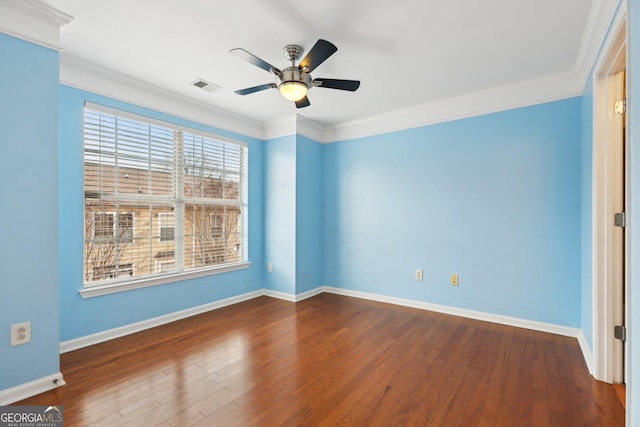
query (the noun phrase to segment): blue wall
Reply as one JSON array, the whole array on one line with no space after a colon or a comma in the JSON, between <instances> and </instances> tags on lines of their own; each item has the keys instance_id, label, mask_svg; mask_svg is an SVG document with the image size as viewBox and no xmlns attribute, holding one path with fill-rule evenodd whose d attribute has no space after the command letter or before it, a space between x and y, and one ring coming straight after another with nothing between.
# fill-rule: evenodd
<instances>
[{"instance_id":1,"label":"blue wall","mask_svg":"<svg viewBox=\"0 0 640 427\"><path fill-rule=\"evenodd\" d=\"M58 189L57 185L59 56L56 52L0 33L0 137L0 197L3 207L0 211L0 268L2 275L0 281L0 390L58 373L59 369L58 345L59 339L58 233L57 229ZM31 321L31 343L10 348L10 324Z\"/></svg>"},{"instance_id":2,"label":"blue wall","mask_svg":"<svg viewBox=\"0 0 640 427\"><path fill-rule=\"evenodd\" d=\"M297 190L296 196L296 294L303 293L317 288L323 285L323 237L324 233L323 224L323 167L322 154L323 146L319 143L303 136L297 135L296 145L297 149L296 156L297 160L296 175Z\"/></svg>"},{"instance_id":3,"label":"blue wall","mask_svg":"<svg viewBox=\"0 0 640 427\"><path fill-rule=\"evenodd\" d=\"M65 341L215 301L257 290L263 288L263 221L264 189L262 181L264 148L261 141L217 129L65 86L60 86L60 240L60 318L61 340ZM249 269L232 272L82 300L78 291L82 288L83 230L83 110L85 100L138 114L246 141L249 146L249 261L253 263Z\"/></svg>"},{"instance_id":4,"label":"blue wall","mask_svg":"<svg viewBox=\"0 0 640 427\"><path fill-rule=\"evenodd\" d=\"M322 201L322 144L297 134L288 136L265 141L265 254L265 263L273 263L273 273L266 273L265 287L271 290L294 296L323 286L322 273L323 268L322 247L323 236Z\"/></svg>"},{"instance_id":5,"label":"blue wall","mask_svg":"<svg viewBox=\"0 0 640 427\"><path fill-rule=\"evenodd\" d=\"M266 273L265 288L275 291L295 295L296 269L296 141L295 135L265 141L264 155L265 223L265 260L264 271L266 271L266 263L273 263L273 273Z\"/></svg>"},{"instance_id":6,"label":"blue wall","mask_svg":"<svg viewBox=\"0 0 640 427\"><path fill-rule=\"evenodd\" d=\"M567 100L408 130L332 144L324 149L324 279L326 285L573 327L580 327L580 129L581 99ZM460 287L448 285L451 273L460 275ZM414 281L415 268L424 268L424 282Z\"/></svg>"}]
</instances>

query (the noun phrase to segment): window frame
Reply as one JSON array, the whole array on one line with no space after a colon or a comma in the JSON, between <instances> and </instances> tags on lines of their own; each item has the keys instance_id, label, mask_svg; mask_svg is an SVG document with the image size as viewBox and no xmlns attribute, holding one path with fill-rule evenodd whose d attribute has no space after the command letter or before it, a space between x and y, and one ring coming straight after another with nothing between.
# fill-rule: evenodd
<instances>
[{"instance_id":1,"label":"window frame","mask_svg":"<svg viewBox=\"0 0 640 427\"><path fill-rule=\"evenodd\" d=\"M249 174L248 161L248 143L212 133L163 121L97 104L86 102L83 112L83 129L85 129L86 115L85 110L91 110L97 112L116 116L121 118L143 122L150 125L165 127L173 130L175 144L175 137L176 133L192 135L223 143L228 143L241 147L240 168L240 177L238 183L239 199L231 203L240 209L238 220L242 227L239 231L241 250L238 255L239 261L193 268L182 266L183 270L169 273L158 273L154 268L150 273L130 279L121 280L117 278L94 282L86 282L83 278L83 287L80 291L81 297L86 298L174 282L250 268L248 240L249 231L248 226L248 178ZM174 212L174 240L162 240L163 243L176 242L179 238L184 241L186 237L183 223ZM174 193L174 197L180 198L179 203L191 203L194 199L178 196ZM133 239L136 240L135 229L135 213L127 211L123 213L131 213L133 218L132 227ZM86 218L86 206L87 197L85 193L83 210ZM174 178L174 185L181 185L182 179ZM102 212L114 214L114 228L118 215L114 212ZM83 240L86 246L87 236L83 233ZM83 153L86 145L83 133ZM83 254L83 272L85 269L85 259ZM161 222L158 217L158 228ZM182 235L178 236L179 229Z\"/></svg>"}]
</instances>

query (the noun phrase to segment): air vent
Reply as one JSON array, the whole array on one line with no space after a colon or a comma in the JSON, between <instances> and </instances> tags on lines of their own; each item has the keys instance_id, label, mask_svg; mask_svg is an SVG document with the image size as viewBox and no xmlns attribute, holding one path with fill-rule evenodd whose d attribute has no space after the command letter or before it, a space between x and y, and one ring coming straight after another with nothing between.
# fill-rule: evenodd
<instances>
[{"instance_id":1,"label":"air vent","mask_svg":"<svg viewBox=\"0 0 640 427\"><path fill-rule=\"evenodd\" d=\"M221 87L205 80L203 79L198 79L191 83L194 86L209 92L214 92L220 89L221 89Z\"/></svg>"}]
</instances>

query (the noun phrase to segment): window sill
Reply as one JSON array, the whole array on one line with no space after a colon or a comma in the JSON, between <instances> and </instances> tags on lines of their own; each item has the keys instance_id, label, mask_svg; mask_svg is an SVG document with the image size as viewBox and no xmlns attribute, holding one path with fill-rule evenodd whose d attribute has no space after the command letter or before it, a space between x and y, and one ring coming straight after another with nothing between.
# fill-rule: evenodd
<instances>
[{"instance_id":1,"label":"window sill","mask_svg":"<svg viewBox=\"0 0 640 427\"><path fill-rule=\"evenodd\" d=\"M168 275L164 275L160 277L154 277L120 283L115 283L104 285L93 286L84 288L79 291L83 299L91 298L110 294L123 292L137 289L176 282L201 277L225 273L250 268L251 262L240 262L217 267L215 267Z\"/></svg>"}]
</instances>

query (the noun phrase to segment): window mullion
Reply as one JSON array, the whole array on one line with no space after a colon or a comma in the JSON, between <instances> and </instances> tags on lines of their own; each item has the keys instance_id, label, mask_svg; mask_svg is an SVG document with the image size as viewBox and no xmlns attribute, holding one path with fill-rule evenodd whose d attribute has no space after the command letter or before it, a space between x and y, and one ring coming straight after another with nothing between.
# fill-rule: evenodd
<instances>
[{"instance_id":1,"label":"window mullion","mask_svg":"<svg viewBox=\"0 0 640 427\"><path fill-rule=\"evenodd\" d=\"M118 214L120 206L120 201L116 199L115 207L115 211L113 215L113 245L115 249L114 258L114 263L116 275L117 276L118 267L120 259L119 255L119 243L118 234L119 230L118 223ZM119 191L119 184L118 180L119 172L119 145L117 136L114 145L114 191L117 195ZM119 131L119 120L116 119L114 126L115 126L115 135L118 135Z\"/></svg>"},{"instance_id":2,"label":"window mullion","mask_svg":"<svg viewBox=\"0 0 640 427\"><path fill-rule=\"evenodd\" d=\"M248 154L246 149L243 147L240 151L240 168L243 173L240 174L240 209L241 213L238 218L238 231L240 234L242 240L240 257L243 259L248 259L248 235L247 231L248 227L248 183L246 178L247 176L246 172L248 168Z\"/></svg>"},{"instance_id":3,"label":"window mullion","mask_svg":"<svg viewBox=\"0 0 640 427\"><path fill-rule=\"evenodd\" d=\"M184 262L185 232L184 223L185 225L184 180L184 174L183 135L183 131L177 130L174 133L174 194L175 200L174 204L175 214L175 228L174 235L176 248L175 252L176 268L182 272L185 268Z\"/></svg>"}]
</instances>

